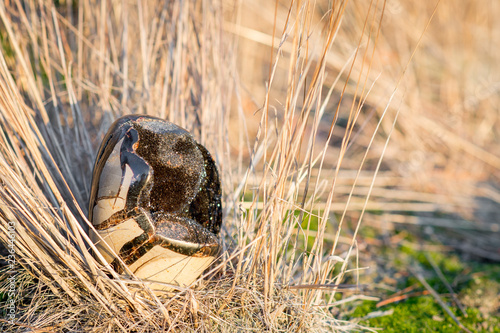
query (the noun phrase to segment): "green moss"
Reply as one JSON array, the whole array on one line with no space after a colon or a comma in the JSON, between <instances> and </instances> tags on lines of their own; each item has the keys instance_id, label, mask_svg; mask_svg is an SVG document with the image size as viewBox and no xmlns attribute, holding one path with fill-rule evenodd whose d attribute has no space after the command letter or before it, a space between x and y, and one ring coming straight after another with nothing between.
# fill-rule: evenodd
<instances>
[{"instance_id":1,"label":"green moss","mask_svg":"<svg viewBox=\"0 0 500 333\"><path fill-rule=\"evenodd\" d=\"M429 285L437 291L445 303L464 326L473 332L489 332L500 333L500 265L482 262L464 260L459 253L449 252L434 252L422 250L431 245L440 245L433 242L423 240L410 233L396 246L388 246L382 245L370 248L371 253L377 256L380 265L375 281L380 281L383 274L388 274L389 279L384 281L394 281L392 285L393 291L376 294L383 299L389 299L395 291L412 286L410 293L426 291L419 281L411 274L412 270L420 272L424 277ZM460 328L448 314L441 307L431 295L412 297L377 308L376 302L366 301L357 307L346 319L358 318L361 324L375 328L381 328L385 332L459 332ZM466 310L466 317L452 299L447 288L434 269L429 258L441 271ZM375 238L371 230L366 231L363 227L360 233L360 237L368 237ZM378 317L371 318L374 314L386 314Z\"/></svg>"},{"instance_id":2,"label":"green moss","mask_svg":"<svg viewBox=\"0 0 500 333\"><path fill-rule=\"evenodd\" d=\"M408 299L404 301L380 308L376 308L376 302L366 301L354 311L352 317L362 318L376 311L384 311L393 310L392 315L388 315L365 320L361 319L360 323L375 328L383 328L385 332L458 332L459 328L450 316L444 312L431 296L423 296ZM468 317L464 317L460 311L455 307L450 308L464 326L477 332L500 332L500 322L498 317L492 317L484 318L478 310L472 308L467 310Z\"/></svg>"},{"instance_id":3,"label":"green moss","mask_svg":"<svg viewBox=\"0 0 500 333\"><path fill-rule=\"evenodd\" d=\"M453 273L458 273L462 271L463 271L464 267L462 263L458 257L454 256L452 257L444 258L441 262L444 270Z\"/></svg>"}]
</instances>

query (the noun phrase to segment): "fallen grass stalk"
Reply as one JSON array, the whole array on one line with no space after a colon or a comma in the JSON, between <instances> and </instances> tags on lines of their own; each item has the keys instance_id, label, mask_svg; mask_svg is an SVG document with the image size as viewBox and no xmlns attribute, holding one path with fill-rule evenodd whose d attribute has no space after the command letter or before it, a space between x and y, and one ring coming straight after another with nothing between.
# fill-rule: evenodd
<instances>
[{"instance_id":1,"label":"fallen grass stalk","mask_svg":"<svg viewBox=\"0 0 500 333\"><path fill-rule=\"evenodd\" d=\"M422 275L411 268L409 266L409 269L412 273L420 282L434 298L445 312L450 316L457 325L459 327L463 330L469 333L471 333L471 331L464 326L445 303L437 292L430 286Z\"/></svg>"},{"instance_id":2,"label":"fallen grass stalk","mask_svg":"<svg viewBox=\"0 0 500 333\"><path fill-rule=\"evenodd\" d=\"M335 284L317 284L315 285L296 285L288 286L288 288L293 290L294 289L298 290L303 289L326 289L330 290L335 289L337 292L348 291L356 290L357 291L365 289L368 285L347 285L339 284L341 285Z\"/></svg>"},{"instance_id":3,"label":"fallen grass stalk","mask_svg":"<svg viewBox=\"0 0 500 333\"><path fill-rule=\"evenodd\" d=\"M450 293L451 297L452 297L454 302L458 307L464 316L464 318L468 316L463 306L459 300L456 294L439 267L437 265L430 255L426 252L425 255L427 260L431 265L441 281L446 287Z\"/></svg>"},{"instance_id":4,"label":"fallen grass stalk","mask_svg":"<svg viewBox=\"0 0 500 333\"><path fill-rule=\"evenodd\" d=\"M408 299L408 298L424 296L424 295L428 295L431 293L427 290L423 291L414 292L406 294L393 296L386 299L377 303L375 307L380 307L393 303Z\"/></svg>"}]
</instances>

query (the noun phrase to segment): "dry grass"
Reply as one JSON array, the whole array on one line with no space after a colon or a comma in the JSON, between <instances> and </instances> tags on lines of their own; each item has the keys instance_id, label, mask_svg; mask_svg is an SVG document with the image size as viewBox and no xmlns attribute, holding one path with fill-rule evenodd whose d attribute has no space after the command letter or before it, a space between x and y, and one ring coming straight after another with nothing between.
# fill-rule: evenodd
<instances>
[{"instance_id":1,"label":"dry grass","mask_svg":"<svg viewBox=\"0 0 500 333\"><path fill-rule=\"evenodd\" d=\"M310 176L336 180L331 210L340 215L347 209L347 219L357 224L360 211L366 208L364 224L390 233L394 229L411 228L415 225L442 228L445 232L436 232L436 237L449 245L483 259L500 261L497 238L500 227L500 119L498 110L500 82L500 58L495 46L500 40L500 26L494 14L499 10L497 3L480 3L468 1L459 6L447 1L429 1L416 4L399 1L348 3L332 49L325 56L325 76L322 87L322 102L326 101L326 107L317 126L307 124L305 133L316 131L315 148L319 150L329 144L322 171L313 168ZM265 98L270 49L273 44L272 36L274 4L246 3L239 30L242 65L239 72L248 100L244 104L249 115L261 106L259 102ZM278 119L283 112L289 84L284 78L288 77L288 62L295 47L290 36L280 47L281 62L276 66L275 83L270 92L271 110L277 109ZM301 56L321 45L315 33L328 31L327 20L322 15L328 13L329 5L321 1L316 3L316 11L311 20L308 43L301 50ZM278 8L277 27L274 43L275 50L286 22L288 6L280 4ZM318 209L327 208L327 190L319 199ZM383 150L384 156L376 180L373 175ZM380 33L375 17L384 11ZM344 140L349 135L348 149L342 153ZM331 98L326 99L329 89L336 83ZM389 134L391 138L385 152L384 147ZM364 202L369 192L371 197L366 207ZM397 125L393 127L394 116L398 114ZM355 66L349 68L353 55ZM299 98L297 104L302 107L303 100ZM361 110L356 110L361 100Z\"/></svg>"},{"instance_id":2,"label":"dry grass","mask_svg":"<svg viewBox=\"0 0 500 333\"><path fill-rule=\"evenodd\" d=\"M51 1L8 1L0 7L2 50L0 57L0 210L2 243L9 244L8 221L16 221L16 319L0 321L3 331L201 331L336 331L360 329L356 324L335 319L341 305L351 300L367 298L360 291L343 284L346 279L357 284L364 271L359 267L356 237L362 219L365 224L426 223L407 216L408 211L442 224L449 220L433 220L435 212L459 213L466 218L474 215L473 196L487 196L499 202L498 179L498 120L497 104L500 78L493 77L496 55L494 48L468 51L485 29L492 42L500 38L495 19L489 19L496 8L483 8L469 0L469 12L441 3L432 22L434 6L388 2L291 2L147 1L142 0L64 2L56 8ZM224 254L196 286L158 297L134 277L120 277L90 253L92 246L85 231L90 227L85 217L95 148L114 118L126 113L146 113L168 119L191 131L212 153L221 171L224 195ZM440 32L463 27L464 39ZM475 230L493 227L491 223L468 224ZM4 272L2 290L9 291L9 272ZM450 17L461 17L461 22L449 27ZM349 297L337 301L342 287ZM460 53L454 49L458 42L466 44ZM419 43L422 51L409 62ZM491 254L491 244L484 245L483 251Z\"/></svg>"},{"instance_id":3,"label":"dry grass","mask_svg":"<svg viewBox=\"0 0 500 333\"><path fill-rule=\"evenodd\" d=\"M49 2L14 2L0 8L4 52L1 58L2 123L2 239L8 245L8 221L16 221L16 317L13 322L1 321L5 329L22 331L33 327L38 330L125 331L189 330L196 331L233 331L240 327L246 330L315 330L353 328L354 324L337 322L327 306L342 279L333 269L335 260L345 261L341 274L347 270L348 258L329 257L319 234L311 250L305 253L303 234L294 232L302 217L289 213L299 207L303 211L311 210L315 195L306 194L320 186L302 187L310 171L325 152L300 159L303 132L313 105L319 103L323 62L299 57L301 65L293 69L287 104L290 112L277 123L271 117L267 99L259 133L254 141L239 130L240 137L233 141L229 133L244 126L236 67L235 36L221 33L225 25L224 17L235 25L236 8L223 12L220 4L207 2L157 4L134 2L80 2L76 8L70 4L56 8ZM88 251L94 248L84 231L90 227L85 217L94 149L113 118L129 112L145 113L164 117L188 129L213 152L222 173L225 197L225 220L223 234L227 250L201 284L173 295L156 296L142 283L133 277L120 277ZM319 54L327 54L339 23L338 12L332 12ZM302 119L294 125L297 101L303 86L309 91ZM264 207L243 209L240 205L243 193L254 192L253 203L264 202ZM316 79L305 86L299 75L306 67ZM298 10L296 21L309 20L310 12ZM328 208L323 214L319 231L324 230L328 219ZM302 27L294 36L297 41L307 32ZM233 147L236 141L239 154L235 163ZM255 170L263 167L265 175L257 176ZM4 290L9 290L9 280L4 278ZM255 188L249 179L261 179Z\"/></svg>"}]
</instances>

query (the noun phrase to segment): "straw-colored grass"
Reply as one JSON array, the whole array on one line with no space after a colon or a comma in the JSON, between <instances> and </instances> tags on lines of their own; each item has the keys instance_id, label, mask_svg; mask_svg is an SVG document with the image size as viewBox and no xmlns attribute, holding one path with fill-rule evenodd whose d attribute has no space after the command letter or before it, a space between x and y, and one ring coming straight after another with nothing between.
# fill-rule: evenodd
<instances>
[{"instance_id":1,"label":"straw-colored grass","mask_svg":"<svg viewBox=\"0 0 500 333\"><path fill-rule=\"evenodd\" d=\"M335 8L322 19L327 29L312 29L310 22L317 11L311 5L292 7L283 40L290 39L298 51L308 45L307 34L314 31L317 43L310 51L292 56L284 114L275 118L267 93L261 113L260 127L254 139L246 133L237 66L236 36L226 31L237 25L242 9L221 7L222 3L115 1L66 3L57 7L50 1L11 1L0 7L3 50L0 58L1 118L1 194L2 240L7 246L14 237L15 258L3 273L4 312L9 315L11 300L15 305L14 315L0 321L4 330L73 331L233 331L237 330L306 331L348 329L356 326L336 320L329 308L348 268L350 252L339 258L332 243L326 249L323 239L331 208L322 208L314 244L306 251L309 228L302 229L304 216L314 211L321 183L311 183L311 170L324 163L328 146L314 151L314 133L304 134L312 112L329 100L320 94L325 75L325 55L329 53L343 15L344 5ZM153 294L145 283L133 277L118 276L97 254L86 233L90 226L86 218L91 169L96 147L112 120L125 113L145 113L168 119L191 131L214 155L223 178L225 219L222 236L226 250L197 285L162 295ZM240 202L248 192L254 198L248 208ZM325 190L331 198L334 184L330 184ZM8 230L9 222L15 222L15 233ZM313 128L317 127L320 117L316 116ZM282 63L272 58L270 64ZM275 76L270 68L271 83Z\"/></svg>"},{"instance_id":2,"label":"straw-colored grass","mask_svg":"<svg viewBox=\"0 0 500 333\"><path fill-rule=\"evenodd\" d=\"M500 260L498 243L500 195L500 144L499 89L500 57L495 47L500 41L500 24L494 15L500 10L498 2L482 3L467 1L460 5L438 0L415 3L400 1L374 1L348 2L331 50L325 56L325 75L321 94L325 102L331 86L336 83L318 126L308 124L304 132L317 131L315 148L318 152L329 141L323 169L312 168L310 175L313 179L319 174L320 180L336 178L331 210L341 215L347 209L346 220L359 221L359 210L366 208L364 223L385 232L394 228L404 229L414 225L444 228L445 232L436 232L436 237L447 244L480 258ZM258 109L266 94L267 68L271 47L280 48L280 58L288 60L296 47L292 42L280 44L282 30L278 29L273 40L274 2L244 2L245 9L238 29L234 29L239 37L242 63L239 71L246 98L247 114ZM288 92L288 63L282 60L276 67L275 82L269 99L279 118ZM322 15L328 13L328 5L321 1L316 3L307 45L301 49L302 55L320 45L314 33L327 31L326 19ZM288 7L280 4L276 15L277 27L285 27ZM318 209L329 207L327 190L318 197ZM351 130L348 148L342 156L342 143ZM382 151L384 155L377 177L373 176ZM377 20L369 19L377 15L382 21L379 33ZM361 173L357 172L366 153L366 158ZM384 147L389 133L392 137L384 152ZM371 198L365 207L365 202L368 192ZM355 110L361 100L361 112ZM366 151L376 131L371 148ZM394 129L393 123L396 113L398 117ZM354 66L350 68L350 60L354 58ZM356 121L351 123L354 109ZM304 144L304 152L310 147Z\"/></svg>"},{"instance_id":3,"label":"straw-colored grass","mask_svg":"<svg viewBox=\"0 0 500 333\"><path fill-rule=\"evenodd\" d=\"M472 197L487 189L499 197L497 189L476 185L492 177L498 182L499 161L495 141L498 114L478 113L486 122L462 110L479 108L480 103L498 99L493 92L464 100L475 80L457 83L462 72L451 65L444 71L430 54L452 52L454 44L438 33L451 10L450 5L402 4L396 1L241 1L165 1L127 0L91 1L9 0L0 5L0 240L9 248L15 238L14 255L1 272L0 297L7 300L0 308L7 315L0 319L1 331L94 331L98 332L219 331L345 331L361 329L356 323L337 319L343 305L354 300L373 299L358 288L364 268L359 266L356 236L361 224L422 224L406 214L443 212L472 214ZM128 113L150 114L170 120L190 131L214 156L222 177L224 218L222 233L224 253L192 287L158 295L150 291L146 282L115 273L96 252L85 231L92 227L86 219L91 175L96 149L113 119ZM454 126L465 127L459 134L444 121L449 116L455 117ZM479 16L493 13L469 1ZM483 130L479 136L465 124L473 121ZM466 73L485 73L483 68L470 67ZM8 317L11 299L15 305L14 317ZM430 223L449 223L429 215ZM473 15L460 11L466 22ZM494 57L492 50L484 50L485 57ZM459 188L454 180L463 174ZM15 233L8 228L15 221Z\"/></svg>"}]
</instances>

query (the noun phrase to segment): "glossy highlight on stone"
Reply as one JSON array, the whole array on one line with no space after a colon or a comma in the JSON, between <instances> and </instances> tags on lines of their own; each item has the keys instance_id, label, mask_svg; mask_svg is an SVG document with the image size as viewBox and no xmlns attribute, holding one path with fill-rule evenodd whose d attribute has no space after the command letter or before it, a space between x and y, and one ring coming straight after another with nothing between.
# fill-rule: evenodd
<instances>
[{"instance_id":1,"label":"glossy highlight on stone","mask_svg":"<svg viewBox=\"0 0 500 333\"><path fill-rule=\"evenodd\" d=\"M113 253L118 254L122 261L134 275L142 279L184 286L191 284L210 264L220 252L220 243L218 235L222 221L220 180L216 166L209 152L185 130L167 121L149 116L129 115L116 119L102 141L94 166L89 207L89 219L105 243L92 231L91 236L99 251L118 273L124 273L125 269ZM154 288L168 289L157 283Z\"/></svg>"}]
</instances>

